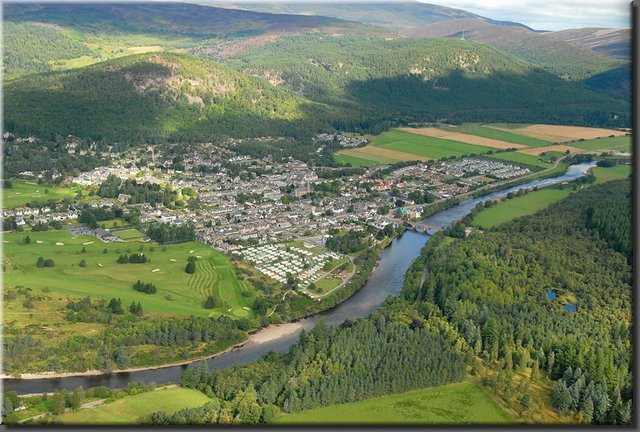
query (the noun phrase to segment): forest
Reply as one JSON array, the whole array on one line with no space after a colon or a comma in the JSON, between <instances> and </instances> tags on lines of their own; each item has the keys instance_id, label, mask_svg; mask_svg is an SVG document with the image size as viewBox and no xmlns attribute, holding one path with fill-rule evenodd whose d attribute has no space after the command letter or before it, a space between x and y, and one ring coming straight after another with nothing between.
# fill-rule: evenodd
<instances>
[{"instance_id":1,"label":"forest","mask_svg":"<svg viewBox=\"0 0 640 432\"><path fill-rule=\"evenodd\" d=\"M434 329L423 328L419 323L406 324L388 321L383 314L375 313L371 317L346 322L342 325L329 327L320 322L309 334L303 332L298 343L285 354L271 353L256 361L224 370L208 371L204 363L187 370L183 375L181 384L186 387L199 389L207 394L232 403L240 397L250 398L253 408L251 417L243 409L236 412L238 422L255 423L265 420L265 413L282 411L295 412L308 408L364 399L383 394L439 385L462 380L466 374L466 362L462 355L449 345L446 336ZM150 422L163 422L164 416L158 414L146 420Z\"/></svg>"},{"instance_id":2,"label":"forest","mask_svg":"<svg viewBox=\"0 0 640 432\"><path fill-rule=\"evenodd\" d=\"M403 293L405 299L416 302L426 315L443 317L454 326L483 361L512 372L517 362L545 370L551 379L558 380L553 404L565 413L571 411L587 422L606 423L628 423L632 388L630 335L631 329L631 277L630 256L625 254L631 247L630 183L626 179L590 187L540 212L446 244L437 236L430 241L422 259L430 270L423 287L415 283L408 285ZM576 304L577 312L573 313L562 307L567 304ZM548 289L554 291L557 297L554 301L547 298ZM573 395L567 403L563 384ZM600 415L594 414L594 409L605 411Z\"/></svg>"},{"instance_id":3,"label":"forest","mask_svg":"<svg viewBox=\"0 0 640 432\"><path fill-rule=\"evenodd\" d=\"M616 211L595 212L590 205L601 201L603 209L614 209L612 203L629 198L630 183L624 180L596 185L576 193L538 213L465 238L450 239L440 233L433 236L408 271L401 297L388 299L370 316L330 327L321 323L308 333L302 332L299 342L283 354L271 352L255 361L223 370L208 371L204 363L186 370L181 384L219 398L218 402L170 416L158 412L144 419L148 423L262 423L281 412L290 412L463 380L468 364L472 375L482 374L482 381L525 418L530 418L533 400L531 388L543 375L552 381L551 404L561 414L583 423L622 424L630 423L632 387L630 334L631 316L631 270L626 257L610 247L632 240L623 229L598 231L619 218L629 222ZM513 377L530 369L530 381L516 386ZM563 302L576 302L577 312L564 311ZM549 288L558 293L554 301L546 297ZM423 284L419 283L426 264L428 273Z\"/></svg>"}]
</instances>

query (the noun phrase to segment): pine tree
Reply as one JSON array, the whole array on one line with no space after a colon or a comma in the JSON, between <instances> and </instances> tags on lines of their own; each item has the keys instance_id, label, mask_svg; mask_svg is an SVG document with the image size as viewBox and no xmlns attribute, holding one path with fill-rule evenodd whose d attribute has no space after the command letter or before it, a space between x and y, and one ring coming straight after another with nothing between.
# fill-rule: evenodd
<instances>
[{"instance_id":1,"label":"pine tree","mask_svg":"<svg viewBox=\"0 0 640 432\"><path fill-rule=\"evenodd\" d=\"M196 269L195 261L189 260L185 268L185 272L189 274L194 274Z\"/></svg>"},{"instance_id":2,"label":"pine tree","mask_svg":"<svg viewBox=\"0 0 640 432\"><path fill-rule=\"evenodd\" d=\"M79 267L86 267L86 263L84 259L81 259L79 263Z\"/></svg>"},{"instance_id":3,"label":"pine tree","mask_svg":"<svg viewBox=\"0 0 640 432\"><path fill-rule=\"evenodd\" d=\"M36 265L39 268L43 268L44 266L44 261L45 261L43 257L38 257Z\"/></svg>"}]
</instances>

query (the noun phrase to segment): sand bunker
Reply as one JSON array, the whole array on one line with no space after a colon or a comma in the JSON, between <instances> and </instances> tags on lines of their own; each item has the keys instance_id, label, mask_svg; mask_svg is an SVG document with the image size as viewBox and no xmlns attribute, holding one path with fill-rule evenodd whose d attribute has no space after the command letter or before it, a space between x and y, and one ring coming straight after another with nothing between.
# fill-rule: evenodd
<instances>
[{"instance_id":1,"label":"sand bunker","mask_svg":"<svg viewBox=\"0 0 640 432\"><path fill-rule=\"evenodd\" d=\"M87 241L89 242L84 242L83 245L89 245L95 243L92 241Z\"/></svg>"},{"instance_id":2,"label":"sand bunker","mask_svg":"<svg viewBox=\"0 0 640 432\"><path fill-rule=\"evenodd\" d=\"M244 307L242 308L248 311L250 311L250 308L246 307Z\"/></svg>"},{"instance_id":3,"label":"sand bunker","mask_svg":"<svg viewBox=\"0 0 640 432\"><path fill-rule=\"evenodd\" d=\"M96 264L100 267L102 267L104 266L100 263Z\"/></svg>"},{"instance_id":4,"label":"sand bunker","mask_svg":"<svg viewBox=\"0 0 640 432\"><path fill-rule=\"evenodd\" d=\"M37 245L38 244L40 244L44 243L44 242L40 240L36 240Z\"/></svg>"},{"instance_id":5,"label":"sand bunker","mask_svg":"<svg viewBox=\"0 0 640 432\"><path fill-rule=\"evenodd\" d=\"M152 272L157 272L161 270L158 268L154 269L153 268Z\"/></svg>"},{"instance_id":6,"label":"sand bunker","mask_svg":"<svg viewBox=\"0 0 640 432\"><path fill-rule=\"evenodd\" d=\"M174 259L169 259L170 262L175 262L178 260Z\"/></svg>"},{"instance_id":7,"label":"sand bunker","mask_svg":"<svg viewBox=\"0 0 640 432\"><path fill-rule=\"evenodd\" d=\"M189 253L194 253L195 251L194 250L190 250Z\"/></svg>"},{"instance_id":8,"label":"sand bunker","mask_svg":"<svg viewBox=\"0 0 640 432\"><path fill-rule=\"evenodd\" d=\"M62 246L65 244L62 242L56 242L55 245L58 246Z\"/></svg>"},{"instance_id":9,"label":"sand bunker","mask_svg":"<svg viewBox=\"0 0 640 432\"><path fill-rule=\"evenodd\" d=\"M199 255L197 255L196 258L198 259L202 259L203 257Z\"/></svg>"}]
</instances>

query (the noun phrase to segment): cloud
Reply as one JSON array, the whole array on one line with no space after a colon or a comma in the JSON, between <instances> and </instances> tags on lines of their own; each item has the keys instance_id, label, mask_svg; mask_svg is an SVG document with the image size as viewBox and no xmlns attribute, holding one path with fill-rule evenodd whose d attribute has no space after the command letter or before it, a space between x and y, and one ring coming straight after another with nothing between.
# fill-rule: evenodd
<instances>
[{"instance_id":1,"label":"cloud","mask_svg":"<svg viewBox=\"0 0 640 432\"><path fill-rule=\"evenodd\" d=\"M597 27L630 28L631 13L629 0L483 0L479 1L467 0L448 0L440 2L439 1L421 1L427 3L434 3L444 6L462 9L493 19L519 22L534 28L542 30L558 30L581 27Z\"/></svg>"}]
</instances>

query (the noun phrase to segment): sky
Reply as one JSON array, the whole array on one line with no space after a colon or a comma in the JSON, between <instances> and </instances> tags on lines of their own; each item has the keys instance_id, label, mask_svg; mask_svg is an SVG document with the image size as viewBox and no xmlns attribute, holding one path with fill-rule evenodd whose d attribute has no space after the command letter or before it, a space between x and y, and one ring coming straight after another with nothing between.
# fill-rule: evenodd
<instances>
[{"instance_id":1,"label":"sky","mask_svg":"<svg viewBox=\"0 0 640 432\"><path fill-rule=\"evenodd\" d=\"M630 0L475 0L430 0L422 0L423 3L429 3L462 9L497 20L505 20L519 22L538 30L561 30L570 28L589 27L630 28L631 24Z\"/></svg>"}]
</instances>

